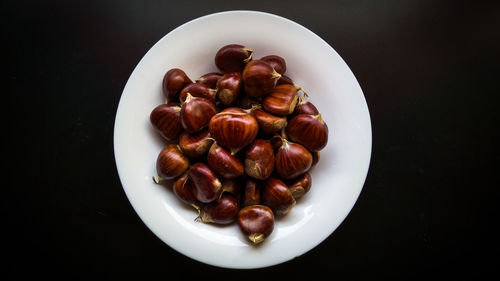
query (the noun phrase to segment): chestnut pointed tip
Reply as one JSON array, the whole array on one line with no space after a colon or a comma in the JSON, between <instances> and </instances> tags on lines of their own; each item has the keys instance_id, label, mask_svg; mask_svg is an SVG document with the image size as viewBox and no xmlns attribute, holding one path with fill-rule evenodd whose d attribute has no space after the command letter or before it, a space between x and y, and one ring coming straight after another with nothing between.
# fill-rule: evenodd
<instances>
[{"instance_id":1,"label":"chestnut pointed tip","mask_svg":"<svg viewBox=\"0 0 500 281\"><path fill-rule=\"evenodd\" d=\"M254 233L250 235L249 234L248 238L254 245L262 242L266 239L265 238L264 234L256 233Z\"/></svg>"}]
</instances>

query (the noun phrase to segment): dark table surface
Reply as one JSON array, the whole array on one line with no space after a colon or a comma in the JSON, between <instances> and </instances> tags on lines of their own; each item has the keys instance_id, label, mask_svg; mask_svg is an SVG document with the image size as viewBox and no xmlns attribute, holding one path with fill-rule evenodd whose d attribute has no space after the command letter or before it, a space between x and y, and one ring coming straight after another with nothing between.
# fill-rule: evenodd
<instances>
[{"instance_id":1,"label":"dark table surface","mask_svg":"<svg viewBox=\"0 0 500 281\"><path fill-rule=\"evenodd\" d=\"M4 122L7 126L7 185L2 186L3 231L9 238L3 241L8 251L3 253L7 261L2 272L15 280L26 275L61 277L67 280L168 278L175 275L202 277L210 274L233 278L273 276L288 278L302 274L321 273L324 278L356 280L377 278L394 279L421 279L431 277L469 276L480 277L496 271L498 264L498 180L494 178L499 166L499 53L500 8L495 2L415 1L291 1L286 3L265 1L205 1L198 4L176 1L3 1L4 33L8 49L3 79L7 85ZM113 151L113 125L118 102L129 75L142 57L153 44L174 28L194 18L215 12L235 9L253 9L278 14L304 25L328 42L347 62L361 85L370 111L373 133L373 149L369 173L359 199L347 218L331 236L311 251L286 263L254 271L225 270L197 262L177 252L158 239L141 221L126 198L117 174Z\"/></svg>"}]
</instances>

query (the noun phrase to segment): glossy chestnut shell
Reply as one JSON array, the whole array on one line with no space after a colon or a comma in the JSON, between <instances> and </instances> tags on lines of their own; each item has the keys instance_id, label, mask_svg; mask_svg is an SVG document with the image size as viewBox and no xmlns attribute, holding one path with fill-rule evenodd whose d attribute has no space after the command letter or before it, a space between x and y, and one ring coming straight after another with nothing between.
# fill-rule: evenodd
<instances>
[{"instance_id":1,"label":"glossy chestnut shell","mask_svg":"<svg viewBox=\"0 0 500 281\"><path fill-rule=\"evenodd\" d=\"M261 204L260 194L260 190L261 182L251 178L248 178L246 181L244 190L243 194L242 205L244 206L257 205Z\"/></svg>"},{"instance_id":2,"label":"glossy chestnut shell","mask_svg":"<svg viewBox=\"0 0 500 281\"><path fill-rule=\"evenodd\" d=\"M185 131L179 137L179 145L182 151L187 157L192 158L197 158L201 156L207 152L210 148L214 141L210 136L207 128L197 133L191 134Z\"/></svg>"},{"instance_id":3,"label":"glossy chestnut shell","mask_svg":"<svg viewBox=\"0 0 500 281\"><path fill-rule=\"evenodd\" d=\"M255 118L250 114L239 108L228 108L213 116L210 121L209 126L210 135L215 139L218 144L231 150L231 154L235 154L239 150L252 142L257 135L259 127Z\"/></svg>"},{"instance_id":4,"label":"glossy chestnut shell","mask_svg":"<svg viewBox=\"0 0 500 281\"><path fill-rule=\"evenodd\" d=\"M188 173L190 179L194 187L194 192L196 197L200 202L205 203L209 203L218 199L222 192L222 184L210 167L203 163L199 162L191 166Z\"/></svg>"},{"instance_id":5,"label":"glossy chestnut shell","mask_svg":"<svg viewBox=\"0 0 500 281\"><path fill-rule=\"evenodd\" d=\"M275 87L277 82L281 75L273 69L273 67L266 62L261 60L253 60L247 64L243 71L243 81L245 92L249 95L255 97L263 97L270 93Z\"/></svg>"},{"instance_id":6,"label":"glossy chestnut shell","mask_svg":"<svg viewBox=\"0 0 500 281\"><path fill-rule=\"evenodd\" d=\"M243 234L254 244L257 244L262 242L273 232L274 228L274 215L272 211L269 207L261 205L253 205L242 208L239 212L238 217L238 225Z\"/></svg>"},{"instance_id":7,"label":"glossy chestnut shell","mask_svg":"<svg viewBox=\"0 0 500 281\"><path fill-rule=\"evenodd\" d=\"M264 109L260 108L252 111L251 113L257 121L259 125L259 130L267 134L273 134L279 131L285 127L287 123L287 118L283 116L277 116L270 113Z\"/></svg>"},{"instance_id":8,"label":"glossy chestnut shell","mask_svg":"<svg viewBox=\"0 0 500 281\"><path fill-rule=\"evenodd\" d=\"M208 204L203 205L201 212L201 220L205 223L225 224L229 224L235 221L238 215L239 211L239 203L236 197L228 194L223 194L220 199L212 202Z\"/></svg>"},{"instance_id":9,"label":"glossy chestnut shell","mask_svg":"<svg viewBox=\"0 0 500 281\"><path fill-rule=\"evenodd\" d=\"M216 87L217 82L222 75L221 73L215 72L211 72L206 74L205 74L197 79L196 78L195 82L200 83L205 85L209 88L211 89L215 89Z\"/></svg>"},{"instance_id":10,"label":"glossy chestnut shell","mask_svg":"<svg viewBox=\"0 0 500 281\"><path fill-rule=\"evenodd\" d=\"M155 129L162 137L168 141L172 141L176 140L179 136L183 129L180 119L180 112L181 108L177 104L173 103L167 104L162 104L158 106L151 112L150 117L150 121Z\"/></svg>"},{"instance_id":11,"label":"glossy chestnut shell","mask_svg":"<svg viewBox=\"0 0 500 281\"><path fill-rule=\"evenodd\" d=\"M284 179L291 179L295 178L309 170L312 164L312 156L310 152L303 146L297 143L292 143L286 140L287 139L282 139L282 144L276 153L275 160L276 166L276 170L279 176Z\"/></svg>"},{"instance_id":12,"label":"glossy chestnut shell","mask_svg":"<svg viewBox=\"0 0 500 281\"><path fill-rule=\"evenodd\" d=\"M314 152L319 151L324 148L327 144L328 140L328 128L326 124L322 119L320 114L316 115L303 114L299 114L292 118L288 123L286 129L286 133L290 140L297 143L301 144L310 150Z\"/></svg>"},{"instance_id":13,"label":"glossy chestnut shell","mask_svg":"<svg viewBox=\"0 0 500 281\"><path fill-rule=\"evenodd\" d=\"M216 143L213 143L207 155L207 161L212 170L223 177L228 179L232 179L240 176L244 173L244 169L243 165L239 159L235 157L228 151L224 148L220 146Z\"/></svg>"},{"instance_id":14,"label":"glossy chestnut shell","mask_svg":"<svg viewBox=\"0 0 500 281\"><path fill-rule=\"evenodd\" d=\"M277 216L281 216L286 214L295 206L296 202L291 192L284 182L276 178L270 178L265 184L261 192L261 196L262 204L270 207Z\"/></svg>"},{"instance_id":15,"label":"glossy chestnut shell","mask_svg":"<svg viewBox=\"0 0 500 281\"><path fill-rule=\"evenodd\" d=\"M175 180L175 181L172 188L175 195L183 202L187 204L193 204L197 205L198 201L197 202L196 196L194 192L194 188L192 185L187 173L185 173L185 174Z\"/></svg>"},{"instance_id":16,"label":"glossy chestnut shell","mask_svg":"<svg viewBox=\"0 0 500 281\"><path fill-rule=\"evenodd\" d=\"M225 46L218 50L215 56L215 64L220 71L224 73L238 72L242 72L246 64L251 60L252 56L253 50L242 45L236 44L231 44Z\"/></svg>"},{"instance_id":17,"label":"glossy chestnut shell","mask_svg":"<svg viewBox=\"0 0 500 281\"><path fill-rule=\"evenodd\" d=\"M299 99L296 107L294 112L293 113L294 115L303 114L315 115L319 114L319 112L317 108L311 103L307 100L301 96L299 96Z\"/></svg>"},{"instance_id":18,"label":"glossy chestnut shell","mask_svg":"<svg viewBox=\"0 0 500 281\"><path fill-rule=\"evenodd\" d=\"M273 67L275 71L282 75L286 72L286 64L285 59L277 55L269 55L261 58L259 59L268 63Z\"/></svg>"},{"instance_id":19,"label":"glossy chestnut shell","mask_svg":"<svg viewBox=\"0 0 500 281\"><path fill-rule=\"evenodd\" d=\"M283 116L292 114L298 102L298 98L297 91L294 86L287 84L283 84L275 87L263 100L262 105L267 111L273 114Z\"/></svg>"},{"instance_id":20,"label":"glossy chestnut shell","mask_svg":"<svg viewBox=\"0 0 500 281\"><path fill-rule=\"evenodd\" d=\"M169 103L170 102L177 102L179 98L179 94L184 87L192 83L192 80L188 77L184 71L178 68L173 68L166 72L163 81L162 86L163 92Z\"/></svg>"},{"instance_id":21,"label":"glossy chestnut shell","mask_svg":"<svg viewBox=\"0 0 500 281\"><path fill-rule=\"evenodd\" d=\"M214 103L215 103L216 97L216 90L210 88L204 84L200 83L191 83L182 89L179 95L180 102L183 103L185 102L188 93L192 95L190 96L204 98Z\"/></svg>"},{"instance_id":22,"label":"glossy chestnut shell","mask_svg":"<svg viewBox=\"0 0 500 281\"><path fill-rule=\"evenodd\" d=\"M246 174L251 177L261 180L268 179L274 170L275 160L273 147L269 141L261 139L257 139L250 144L246 151L244 160L245 170Z\"/></svg>"},{"instance_id":23,"label":"glossy chestnut shell","mask_svg":"<svg viewBox=\"0 0 500 281\"><path fill-rule=\"evenodd\" d=\"M156 163L156 168L158 176L160 180L166 180L175 178L181 175L186 171L189 166L189 162L187 158L183 154L180 149L178 145L174 144L170 144L163 148L159 154Z\"/></svg>"},{"instance_id":24,"label":"glossy chestnut shell","mask_svg":"<svg viewBox=\"0 0 500 281\"><path fill-rule=\"evenodd\" d=\"M294 198L297 199L303 196L304 194L309 192L311 188L312 184L312 179L311 175L307 172L305 173L289 183L288 186Z\"/></svg>"},{"instance_id":25,"label":"glossy chestnut shell","mask_svg":"<svg viewBox=\"0 0 500 281\"><path fill-rule=\"evenodd\" d=\"M233 73L227 73L222 76L218 81L216 86L217 90L217 96L221 103L227 106L233 105L237 100L240 94L242 87L242 78L240 73L235 72Z\"/></svg>"},{"instance_id":26,"label":"glossy chestnut shell","mask_svg":"<svg viewBox=\"0 0 500 281\"><path fill-rule=\"evenodd\" d=\"M193 97L188 92L185 102L181 105L180 117L181 123L183 127L187 132L191 133L195 133L199 131L208 125L212 116L213 116L217 113L214 103L204 98L197 97Z\"/></svg>"}]
</instances>

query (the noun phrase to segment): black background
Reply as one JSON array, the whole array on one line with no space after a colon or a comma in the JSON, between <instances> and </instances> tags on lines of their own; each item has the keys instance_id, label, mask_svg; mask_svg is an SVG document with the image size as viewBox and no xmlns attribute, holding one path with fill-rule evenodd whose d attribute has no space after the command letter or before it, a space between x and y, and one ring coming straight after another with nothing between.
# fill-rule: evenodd
<instances>
[{"instance_id":1,"label":"black background","mask_svg":"<svg viewBox=\"0 0 500 281\"><path fill-rule=\"evenodd\" d=\"M219 276L226 278L290 278L299 274L320 273L322 277L343 280L376 279L420 279L432 277L480 277L495 272L498 265L498 193L499 93L500 8L495 2L418 1L303 1L273 2L255 1L63 1L2 1L4 41L6 46L3 80L7 87L3 94L4 137L8 143L4 148L7 184L2 186L2 232L9 236L3 241L3 274L14 279L33 274L38 277L60 277L68 280L113 279L140 279ZM159 240L141 221L126 198L117 174L113 151L113 124L120 95L134 67L153 44L174 28L194 18L215 12L234 9L251 9L274 13L298 22L322 37L342 56L356 76L364 92L370 112L373 131L373 148L370 169L363 191L349 216L331 236L311 251L284 264L253 271L227 270L200 263L178 253Z\"/></svg>"}]
</instances>

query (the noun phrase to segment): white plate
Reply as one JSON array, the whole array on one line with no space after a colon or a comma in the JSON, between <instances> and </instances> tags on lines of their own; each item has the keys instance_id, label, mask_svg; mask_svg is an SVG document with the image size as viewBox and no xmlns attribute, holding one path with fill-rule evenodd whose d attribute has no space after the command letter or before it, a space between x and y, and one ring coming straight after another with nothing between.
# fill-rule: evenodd
<instances>
[{"instance_id":1,"label":"white plate","mask_svg":"<svg viewBox=\"0 0 500 281\"><path fill-rule=\"evenodd\" d=\"M292 21L272 14L250 11L230 11L205 16L186 23L167 34L151 48L139 63L131 75L124 89L117 111L114 132L114 144L116 164L123 187L134 209L147 226L164 242L179 252L198 261L221 267L236 268L255 268L269 266L287 261L308 251L324 240L335 230L348 214L358 197L367 174L371 151L371 127L368 109L361 89L351 70L333 48L308 29ZM265 242L256 247L249 245L235 224L222 227L193 221L196 215L193 209L182 204L170 190L152 182L152 176L156 175L155 166L156 157L165 144L153 130L149 120L149 114L154 107L164 101L161 89L163 75L169 68L180 67L193 79L215 70L214 55L219 48L230 43L242 44L255 50L254 59L271 54L278 54L287 60L287 75L309 92L311 102L316 105L329 127L329 143L321 153L321 161L312 171L313 185L310 193L300 199L290 213L276 221L274 231Z\"/></svg>"}]
</instances>

